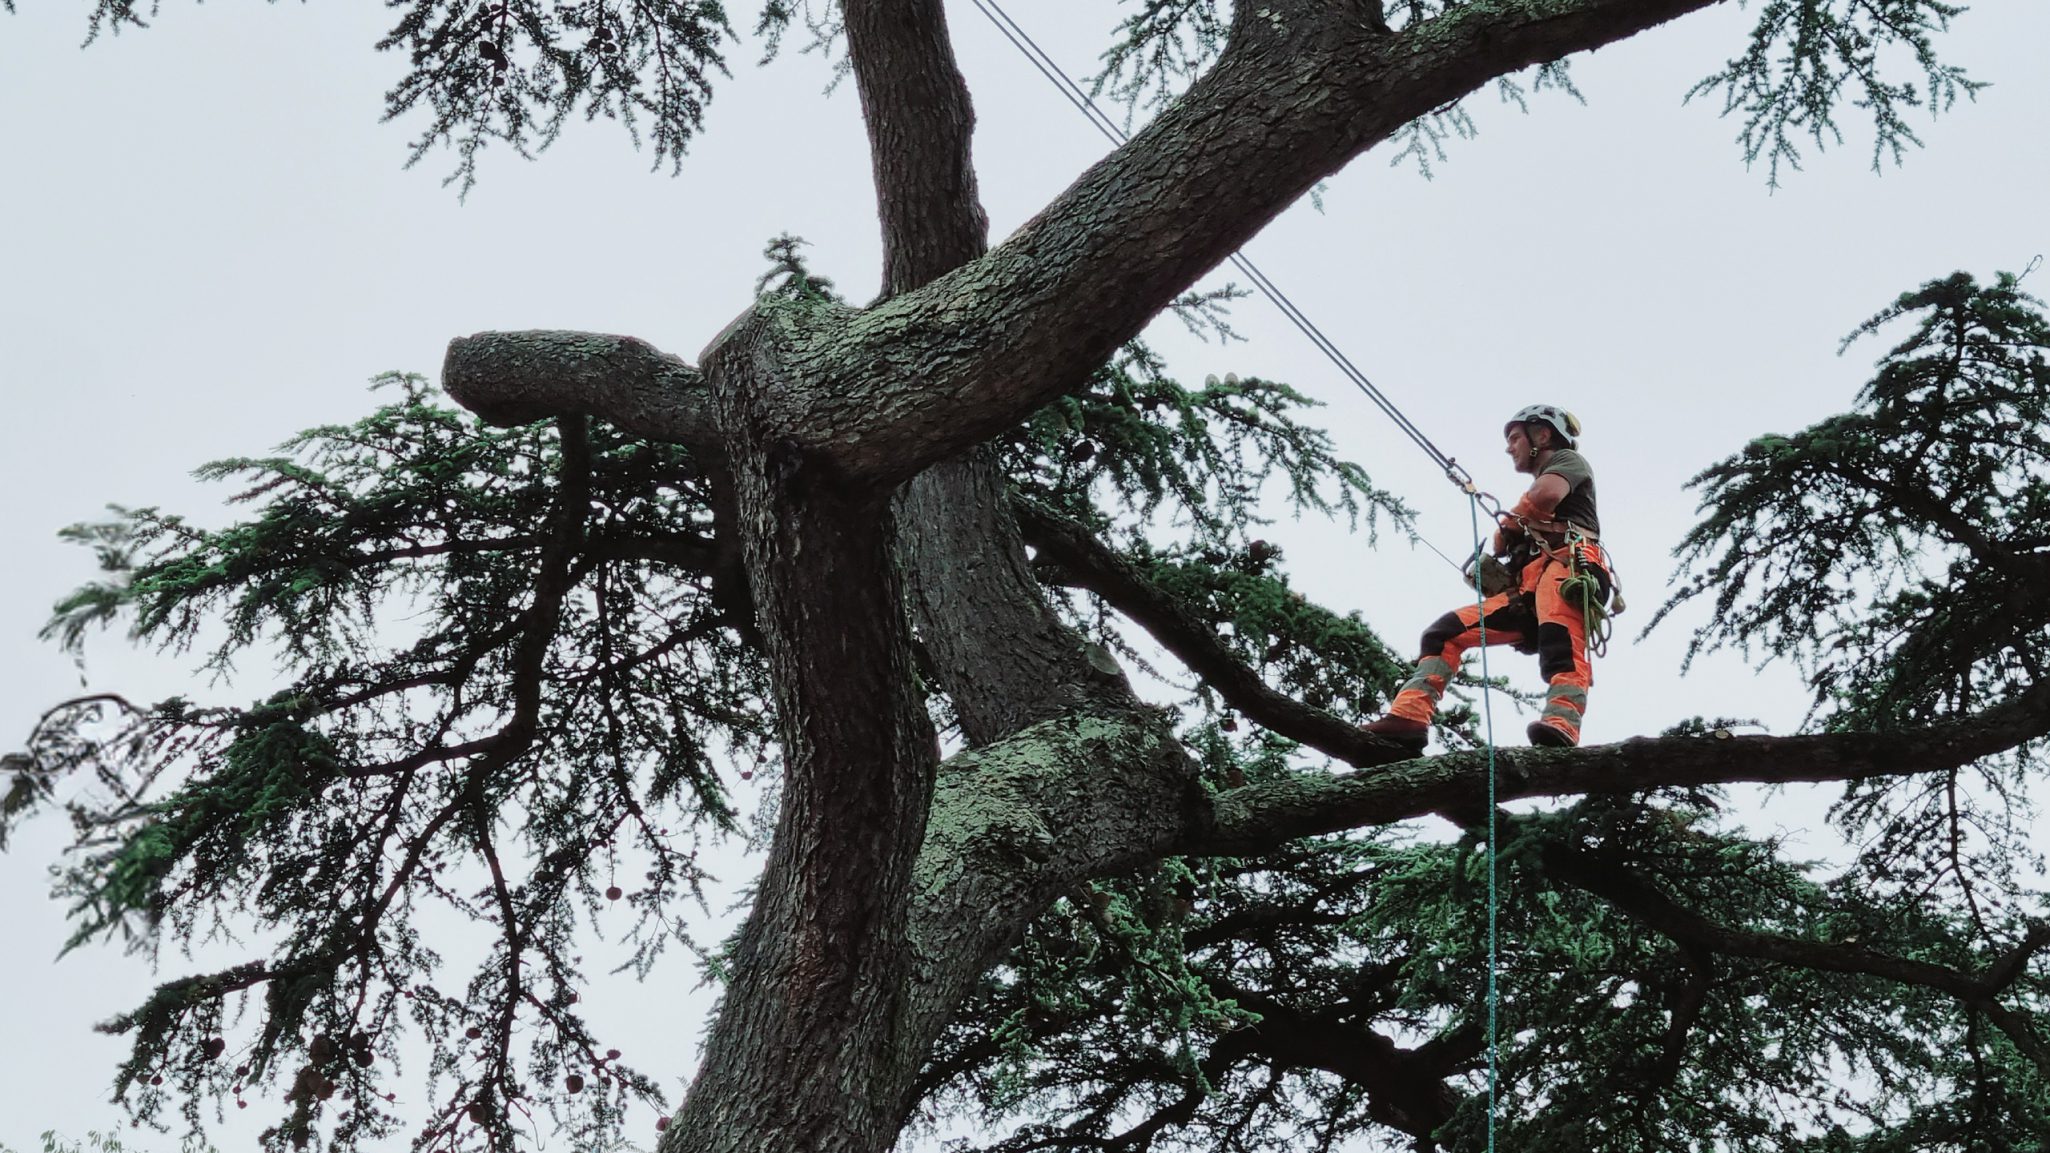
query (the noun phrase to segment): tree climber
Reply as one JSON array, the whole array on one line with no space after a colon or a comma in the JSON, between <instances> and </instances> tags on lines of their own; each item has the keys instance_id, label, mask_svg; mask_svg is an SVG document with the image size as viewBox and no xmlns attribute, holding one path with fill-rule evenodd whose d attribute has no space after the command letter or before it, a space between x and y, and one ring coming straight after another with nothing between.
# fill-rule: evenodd
<instances>
[{"instance_id":1,"label":"tree climber","mask_svg":"<svg viewBox=\"0 0 2050 1153\"><path fill-rule=\"evenodd\" d=\"M1364 730L1420 752L1428 741L1429 725L1447 684L1468 649L1481 642L1513 645L1521 652L1536 652L1549 689L1542 715L1526 728L1531 744L1567 748L1577 745L1591 677L1588 647L1590 618L1606 601L1612 582L1600 546L1594 482L1590 464L1573 448L1581 427L1575 416L1553 405L1532 405L1519 410L1504 427L1506 450L1517 471L1534 477L1531 486L1501 519L1489 551L1505 561L1512 576L1499 591L1484 580L1485 601L1443 614L1424 631L1419 664L1384 716L1363 726Z\"/></svg>"}]
</instances>

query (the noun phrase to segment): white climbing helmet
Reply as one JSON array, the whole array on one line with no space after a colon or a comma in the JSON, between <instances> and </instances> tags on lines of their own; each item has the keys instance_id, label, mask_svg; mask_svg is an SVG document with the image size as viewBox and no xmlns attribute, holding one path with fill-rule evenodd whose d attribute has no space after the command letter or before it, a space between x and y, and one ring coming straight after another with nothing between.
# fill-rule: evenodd
<instances>
[{"instance_id":1,"label":"white climbing helmet","mask_svg":"<svg viewBox=\"0 0 2050 1153\"><path fill-rule=\"evenodd\" d=\"M1573 414L1557 406L1540 404L1527 406L1517 411L1504 426L1504 434L1518 424L1539 423L1548 426L1561 438L1564 447L1573 447L1581 430L1580 422Z\"/></svg>"}]
</instances>

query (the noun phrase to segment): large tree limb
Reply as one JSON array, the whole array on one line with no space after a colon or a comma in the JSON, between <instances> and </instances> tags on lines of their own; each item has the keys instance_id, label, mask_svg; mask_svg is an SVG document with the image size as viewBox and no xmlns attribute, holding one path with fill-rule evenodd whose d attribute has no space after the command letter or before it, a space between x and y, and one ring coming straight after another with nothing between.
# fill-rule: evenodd
<instances>
[{"instance_id":1,"label":"large tree limb","mask_svg":"<svg viewBox=\"0 0 2050 1153\"><path fill-rule=\"evenodd\" d=\"M1127 684L1092 668L1086 657L1083 639L1054 614L1029 562L1012 517L1013 503L994 449L983 445L960 458L934 465L906 486L898 501L900 554L906 565L910 606L922 640L969 743L982 745L1080 708L1118 709L1134 703Z\"/></svg>"},{"instance_id":2,"label":"large tree limb","mask_svg":"<svg viewBox=\"0 0 2050 1153\"><path fill-rule=\"evenodd\" d=\"M915 672L890 503L885 494L848 488L806 462L763 425L759 409L772 381L751 371L754 349L744 340L723 343L704 369L725 447L739 531L773 689L784 760L783 790L777 826L752 909L736 941L731 981L706 1043L707 1057L660 1147L666 1153L735 1153L762 1148L881 1149L897 1133L895 1066L854 1060L851 1055L898 1047L913 962L906 933L916 851L926 825L939 749ZM764 1083L787 1089L764 1095Z\"/></svg>"},{"instance_id":3,"label":"large tree limb","mask_svg":"<svg viewBox=\"0 0 2050 1153\"><path fill-rule=\"evenodd\" d=\"M1821 971L1866 975L1943 992L1975 1006L1989 1003L2009 985L2024 964L2050 942L2050 924L2036 926L2010 951L1981 973L1974 974L1940 964L1891 954L1859 943L1819 941L1726 926L1685 908L1620 861L1600 853L1551 844L1542 854L1546 869L1562 880L1606 900L1655 931L1684 946L1719 955L1748 958Z\"/></svg>"},{"instance_id":4,"label":"large tree limb","mask_svg":"<svg viewBox=\"0 0 2050 1153\"><path fill-rule=\"evenodd\" d=\"M701 374L682 360L631 337L569 331L533 330L483 333L452 339L444 358L442 386L452 398L493 425L514 426L555 416L593 416L635 435L716 455L722 449Z\"/></svg>"},{"instance_id":5,"label":"large tree limb","mask_svg":"<svg viewBox=\"0 0 2050 1153\"><path fill-rule=\"evenodd\" d=\"M1229 44L1214 67L1132 141L1092 168L1014 236L982 259L861 313L808 314L796 330L778 334L808 371L778 397L772 418L783 433L848 477L888 484L1009 428L1041 405L1080 386L1089 373L1181 292L1312 186L1376 142L1497 76L1621 39L1717 0L1476 0L1394 36L1378 29L1356 5L1318 0L1272 0L1238 7Z\"/></svg>"},{"instance_id":6,"label":"large tree limb","mask_svg":"<svg viewBox=\"0 0 2050 1153\"><path fill-rule=\"evenodd\" d=\"M1738 736L1720 740L1697 737L1643 738L1577 750L1497 749L1497 800L1599 793L1629 793L1659 786L1827 781L1940 772L2050 735L2050 685L2046 683L1984 712L1916 729L1778 737ZM1295 838L1441 813L1472 812L1486 804L1488 753L1479 750L1423 759L1387 769L1328 777L1306 774L1229 791L1217 796L1214 826L1194 831L1180 851L1199 854L1242 855L1266 851Z\"/></svg>"},{"instance_id":7,"label":"large tree limb","mask_svg":"<svg viewBox=\"0 0 2050 1153\"><path fill-rule=\"evenodd\" d=\"M917 288L985 253L988 221L979 200L970 146L974 119L968 87L955 61L942 0L846 0L843 8L849 53L869 135L883 245L883 294L887 296Z\"/></svg>"}]
</instances>

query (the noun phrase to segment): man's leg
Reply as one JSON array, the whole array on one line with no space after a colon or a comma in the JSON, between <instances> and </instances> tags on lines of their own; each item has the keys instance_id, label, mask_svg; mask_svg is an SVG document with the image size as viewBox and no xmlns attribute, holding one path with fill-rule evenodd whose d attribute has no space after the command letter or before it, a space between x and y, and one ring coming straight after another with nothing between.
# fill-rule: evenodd
<instances>
[{"instance_id":1,"label":"man's leg","mask_svg":"<svg viewBox=\"0 0 2050 1153\"><path fill-rule=\"evenodd\" d=\"M1548 683L1546 702L1540 717L1526 729L1532 743L1564 748L1578 745L1592 674L1587 648L1585 607L1571 602L1560 593L1560 585L1571 573L1568 565L1548 560L1537 580L1536 599L1538 651L1541 674Z\"/></svg>"},{"instance_id":2,"label":"man's leg","mask_svg":"<svg viewBox=\"0 0 2050 1153\"><path fill-rule=\"evenodd\" d=\"M1421 643L1422 653L1412 678L1404 684L1384 717L1363 727L1368 731L1420 750L1428 738L1428 727L1450 679L1458 669L1465 652L1481 642L1484 631L1488 645L1520 643L1533 623L1528 612L1512 608L1512 595L1504 593L1489 599L1484 605L1470 604L1441 616L1425 630ZM1486 610L1483 630L1483 606Z\"/></svg>"}]
</instances>

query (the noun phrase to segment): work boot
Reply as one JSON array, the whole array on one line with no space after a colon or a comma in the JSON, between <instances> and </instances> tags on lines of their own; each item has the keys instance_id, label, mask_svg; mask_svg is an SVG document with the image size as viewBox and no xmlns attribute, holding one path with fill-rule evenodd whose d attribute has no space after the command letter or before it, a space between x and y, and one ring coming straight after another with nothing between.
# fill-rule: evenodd
<instances>
[{"instance_id":1,"label":"work boot","mask_svg":"<svg viewBox=\"0 0 2050 1153\"><path fill-rule=\"evenodd\" d=\"M1423 753L1428 740L1430 726L1425 722L1391 714L1360 726L1362 731L1376 736L1416 753Z\"/></svg>"},{"instance_id":2,"label":"work boot","mask_svg":"<svg viewBox=\"0 0 2050 1153\"><path fill-rule=\"evenodd\" d=\"M1577 746L1577 738L1566 730L1541 720L1530 722L1526 729L1527 737L1532 745L1540 747L1571 748Z\"/></svg>"}]
</instances>

